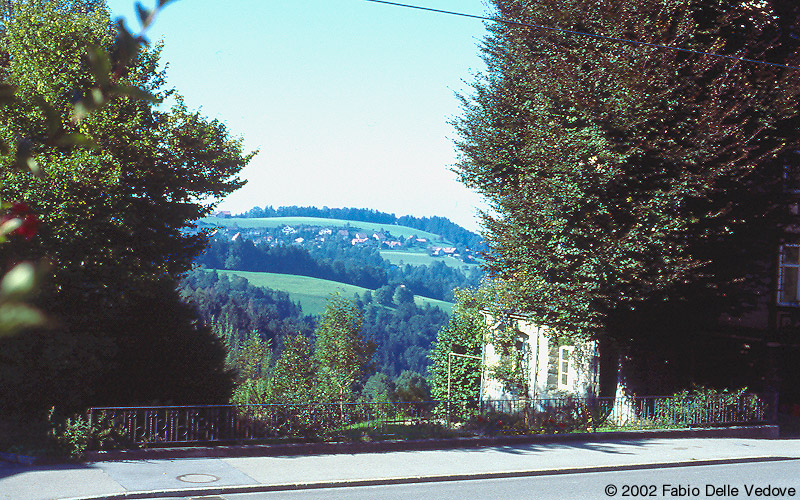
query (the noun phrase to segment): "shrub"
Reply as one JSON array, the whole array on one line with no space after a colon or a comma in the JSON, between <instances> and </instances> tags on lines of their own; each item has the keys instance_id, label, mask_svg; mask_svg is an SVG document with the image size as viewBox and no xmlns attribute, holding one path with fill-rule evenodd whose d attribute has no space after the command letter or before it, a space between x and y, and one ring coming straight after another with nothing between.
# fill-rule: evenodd
<instances>
[{"instance_id":1,"label":"shrub","mask_svg":"<svg viewBox=\"0 0 800 500\"><path fill-rule=\"evenodd\" d=\"M97 450L126 449L135 446L127 437L122 427L102 419L104 423L93 427L85 415L76 414L65 419L60 423L54 421L55 408L53 406L48 415L48 421L50 425L49 436L54 441L59 452L73 460L83 459L87 450Z\"/></svg>"}]
</instances>

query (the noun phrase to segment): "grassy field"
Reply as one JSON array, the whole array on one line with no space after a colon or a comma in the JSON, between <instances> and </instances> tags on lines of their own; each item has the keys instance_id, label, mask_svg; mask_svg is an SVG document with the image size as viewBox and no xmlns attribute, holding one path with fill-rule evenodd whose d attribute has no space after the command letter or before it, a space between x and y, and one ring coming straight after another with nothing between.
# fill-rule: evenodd
<instances>
[{"instance_id":1,"label":"grassy field","mask_svg":"<svg viewBox=\"0 0 800 500\"><path fill-rule=\"evenodd\" d=\"M427 238L430 242L445 245L451 245L448 241L443 239L438 235L405 226L355 221L340 219L305 217L246 218L224 218L209 217L198 220L202 223L218 226L246 228L273 228L288 225L293 227L310 226L345 228L367 232L371 232L383 230L388 231L391 235L404 238L415 235L420 238Z\"/></svg>"},{"instance_id":2,"label":"grassy field","mask_svg":"<svg viewBox=\"0 0 800 500\"><path fill-rule=\"evenodd\" d=\"M398 265L410 265L414 266L425 265L431 265L437 262L442 262L447 266L461 269L465 267L469 269L479 266L479 264L467 264L459 260L449 257L433 257L424 252L394 251L396 250L382 250L380 253L381 257L393 264Z\"/></svg>"},{"instance_id":3,"label":"grassy field","mask_svg":"<svg viewBox=\"0 0 800 500\"><path fill-rule=\"evenodd\" d=\"M343 297L352 298L355 293L362 295L368 289L338 282L303 276L272 273L223 270L216 270L220 274L225 274L229 276L239 276L245 278L253 286L267 287L273 289L287 292L293 300L300 303L305 314L319 315L324 312L326 302L332 293L340 292ZM449 314L452 313L453 303L428 298L415 295L415 302L421 306L429 304L433 307L438 307Z\"/></svg>"}]
</instances>

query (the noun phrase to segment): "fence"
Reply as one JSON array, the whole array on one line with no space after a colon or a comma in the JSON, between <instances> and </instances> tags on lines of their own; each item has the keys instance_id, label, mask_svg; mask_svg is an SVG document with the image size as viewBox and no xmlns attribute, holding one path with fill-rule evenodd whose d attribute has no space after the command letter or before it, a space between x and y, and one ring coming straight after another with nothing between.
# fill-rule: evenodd
<instances>
[{"instance_id":1,"label":"fence","mask_svg":"<svg viewBox=\"0 0 800 500\"><path fill-rule=\"evenodd\" d=\"M607 398L571 398L523 399L484 401L480 408L481 413L498 413L523 416L526 428L550 430L576 430L670 428L709 427L774 423L777 418L777 394L764 395L745 393L690 395Z\"/></svg>"},{"instance_id":2,"label":"fence","mask_svg":"<svg viewBox=\"0 0 800 500\"><path fill-rule=\"evenodd\" d=\"M170 445L191 443L246 442L294 439L298 440L373 437L413 437L422 428L466 434L595 431L603 429L669 428L759 424L775 422L776 397L739 393L702 396L643 397L635 398L563 398L478 401L450 401L358 403L331 403L141 407L106 407L89 409L89 420L93 429L111 431L124 441L134 445Z\"/></svg>"},{"instance_id":3,"label":"fence","mask_svg":"<svg viewBox=\"0 0 800 500\"><path fill-rule=\"evenodd\" d=\"M89 422L93 429L115 429L122 439L133 444L159 445L164 444L260 441L291 438L312 439L371 435L390 436L400 427L411 427L433 422L436 402L383 402L379 403L320 403L298 404L230 405L138 407L99 407L89 409Z\"/></svg>"}]
</instances>

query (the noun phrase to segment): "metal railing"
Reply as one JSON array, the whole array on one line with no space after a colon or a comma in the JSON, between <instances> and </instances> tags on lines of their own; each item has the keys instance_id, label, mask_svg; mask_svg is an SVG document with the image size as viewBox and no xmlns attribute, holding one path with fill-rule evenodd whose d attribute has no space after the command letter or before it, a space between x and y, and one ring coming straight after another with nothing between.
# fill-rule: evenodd
<instances>
[{"instance_id":1,"label":"metal railing","mask_svg":"<svg viewBox=\"0 0 800 500\"><path fill-rule=\"evenodd\" d=\"M568 432L625 429L700 427L762 424L774 422L776 411L776 397L754 394L719 394L706 396L678 396L660 397L509 399L505 400L467 401L278 404L136 407L92 407L88 413L90 425L95 429L116 433L121 440L134 445L164 445L285 440L318 440L357 439L365 437L420 437L419 429L438 429L440 434L456 432L463 434Z\"/></svg>"},{"instance_id":2,"label":"metal railing","mask_svg":"<svg viewBox=\"0 0 800 500\"><path fill-rule=\"evenodd\" d=\"M777 394L732 393L728 394L660 396L604 398L555 398L484 401L481 405L480 412L520 415L525 419L525 428L549 431L568 430L636 429L710 427L775 423L777 416Z\"/></svg>"},{"instance_id":3,"label":"metal railing","mask_svg":"<svg viewBox=\"0 0 800 500\"><path fill-rule=\"evenodd\" d=\"M92 407L88 413L90 425L96 429L114 429L127 442L146 445L254 441L292 438L305 439L317 439L371 435L391 436L399 428L429 423L435 421L434 410L438 402L382 402L378 403L319 403L297 404L229 405L137 407Z\"/></svg>"}]
</instances>

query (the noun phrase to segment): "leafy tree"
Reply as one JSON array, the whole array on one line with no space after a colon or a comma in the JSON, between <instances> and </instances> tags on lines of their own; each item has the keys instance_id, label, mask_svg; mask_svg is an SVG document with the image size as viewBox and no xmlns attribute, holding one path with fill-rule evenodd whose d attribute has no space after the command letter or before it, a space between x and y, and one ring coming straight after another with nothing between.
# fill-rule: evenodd
<instances>
[{"instance_id":1,"label":"leafy tree","mask_svg":"<svg viewBox=\"0 0 800 500\"><path fill-rule=\"evenodd\" d=\"M783 0L756 2L717 0L615 2L611 0L493 0L498 17L509 22L490 25L482 50L487 69L473 83L474 94L463 98L463 115L456 120L461 157L456 168L462 182L484 195L492 211L483 215L490 273L511 283L521 310L563 335L584 338L612 338L624 346L647 340L682 346L676 335L710 328L723 313L735 316L751 308L768 293L770 260L790 218L784 187L785 165L800 143L797 133L800 74L797 70L714 57L698 51L798 65L800 58L790 27L798 19L798 8ZM525 23L685 48L696 52L686 52L534 28L515 23Z\"/></svg>"},{"instance_id":2,"label":"leafy tree","mask_svg":"<svg viewBox=\"0 0 800 500\"><path fill-rule=\"evenodd\" d=\"M360 311L353 304L337 294L329 298L324 315L315 331L316 341L314 359L318 367L318 384L323 397L331 401L346 401L352 397L354 386L366 374L375 348L372 343L364 340L362 336L362 319Z\"/></svg>"},{"instance_id":3,"label":"leafy tree","mask_svg":"<svg viewBox=\"0 0 800 500\"><path fill-rule=\"evenodd\" d=\"M485 320L480 311L487 306L485 292L481 290L464 289L455 291L457 301L448 324L439 332L430 352L431 363L429 371L430 392L434 400L448 400L448 363L451 352L476 356L481 356L483 342L487 337L487 330ZM456 413L464 413L468 408L467 400L477 400L479 395L481 374L481 361L467 358L454 358L449 367L450 391L449 395Z\"/></svg>"},{"instance_id":4,"label":"leafy tree","mask_svg":"<svg viewBox=\"0 0 800 500\"><path fill-rule=\"evenodd\" d=\"M367 402L386 402L391 401L395 390L395 382L386 374L379 372L369 377L365 383L361 393L360 399Z\"/></svg>"},{"instance_id":5,"label":"leafy tree","mask_svg":"<svg viewBox=\"0 0 800 500\"><path fill-rule=\"evenodd\" d=\"M272 394L275 402L284 403L306 403L315 401L318 389L317 381L318 373L318 367L313 350L314 345L309 338L301 334L285 338L282 352L276 363L271 380Z\"/></svg>"},{"instance_id":6,"label":"leafy tree","mask_svg":"<svg viewBox=\"0 0 800 500\"><path fill-rule=\"evenodd\" d=\"M393 397L398 401L409 402L422 402L430 400L430 388L427 381L424 376L416 372L405 370L400 375L395 382L396 386Z\"/></svg>"},{"instance_id":7,"label":"leafy tree","mask_svg":"<svg viewBox=\"0 0 800 500\"><path fill-rule=\"evenodd\" d=\"M4 341L0 376L5 393L9 376L38 381L45 390L35 396L52 404L133 403L189 399L188 386L177 382L193 378L200 387L205 379L213 387L224 385L222 365L213 368L201 361L175 365L186 348L208 361L218 358L212 339L194 325L195 319L185 311L175 292L175 277L186 271L206 240L203 234L191 230L191 221L208 214L215 201L244 184L236 176L253 155L242 153L241 140L231 139L224 125L186 109L178 97L172 109L156 108L153 101L139 98L150 95L157 100L176 95L164 89L165 74L158 70L158 49L124 53L125 44L113 44L117 35L105 6L97 2L12 2L0 31L0 86L16 89L12 100L0 110L0 142L12 146L0 151L0 199L23 200L43 221L36 239L17 238L0 247L0 263L29 259L48 259L51 275L38 300L43 310L59 324L57 329ZM51 363L20 363L10 360L10 353L36 352L32 342L45 342ZM130 381L146 377L148 370L176 383L143 384L140 391L123 391ZM72 397L69 391L56 391L61 386L75 387L86 397ZM18 168L20 161L36 166L33 172ZM83 350L79 357L72 345L78 342ZM169 318L160 327L155 318ZM228 397L212 390L218 400ZM206 396L194 394L195 403Z\"/></svg>"},{"instance_id":8,"label":"leafy tree","mask_svg":"<svg viewBox=\"0 0 800 500\"><path fill-rule=\"evenodd\" d=\"M414 294L409 288L404 285L399 285L395 290L393 297L393 302L398 305L400 305L414 302Z\"/></svg>"},{"instance_id":9,"label":"leafy tree","mask_svg":"<svg viewBox=\"0 0 800 500\"><path fill-rule=\"evenodd\" d=\"M374 300L379 304L386 306L393 305L393 296L395 287L391 285L385 285L381 287L374 291L373 296Z\"/></svg>"}]
</instances>

